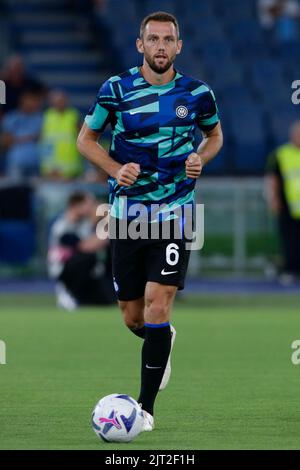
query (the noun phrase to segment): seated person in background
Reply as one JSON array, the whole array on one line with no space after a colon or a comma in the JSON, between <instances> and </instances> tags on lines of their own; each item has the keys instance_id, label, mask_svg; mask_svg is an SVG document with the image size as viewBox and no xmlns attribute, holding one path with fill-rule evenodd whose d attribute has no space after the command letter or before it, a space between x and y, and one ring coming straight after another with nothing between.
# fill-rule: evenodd
<instances>
[{"instance_id":1,"label":"seated person in background","mask_svg":"<svg viewBox=\"0 0 300 470\"><path fill-rule=\"evenodd\" d=\"M50 107L44 111L43 118L43 123L41 135L41 172L43 176L56 179L65 180L73 179L81 175L83 171L83 164L82 159L76 147L76 141L80 123L80 117L79 113L76 109L69 106L67 95L63 91L55 90L49 94L49 103Z\"/></svg>"},{"instance_id":2,"label":"seated person in background","mask_svg":"<svg viewBox=\"0 0 300 470\"><path fill-rule=\"evenodd\" d=\"M39 94L43 100L46 90L46 88L44 84L37 79L31 76L26 72L24 63L22 57L18 55L13 55L8 58L5 63L3 68L0 72L0 79L5 82L6 92L6 105L0 108L0 114L5 114L12 110L16 110L19 104L20 98L25 91L31 91L32 93Z\"/></svg>"},{"instance_id":3,"label":"seated person in background","mask_svg":"<svg viewBox=\"0 0 300 470\"><path fill-rule=\"evenodd\" d=\"M90 194L78 191L73 193L69 198L66 211L58 218L51 228L48 255L48 268L49 276L56 281L57 302L59 306L68 310L73 310L79 305L90 305L109 304L115 302L115 297L110 266L109 245L109 239L101 240L97 238L95 231L95 218L97 202Z\"/></svg>"},{"instance_id":4,"label":"seated person in background","mask_svg":"<svg viewBox=\"0 0 300 470\"><path fill-rule=\"evenodd\" d=\"M17 178L36 176L39 174L39 152L38 141L42 123L42 115L41 108L42 102L41 95L31 91L26 91L21 95L18 109L5 114L2 121L1 130L1 142L3 147L6 151L6 165L5 174L10 177Z\"/></svg>"}]
</instances>

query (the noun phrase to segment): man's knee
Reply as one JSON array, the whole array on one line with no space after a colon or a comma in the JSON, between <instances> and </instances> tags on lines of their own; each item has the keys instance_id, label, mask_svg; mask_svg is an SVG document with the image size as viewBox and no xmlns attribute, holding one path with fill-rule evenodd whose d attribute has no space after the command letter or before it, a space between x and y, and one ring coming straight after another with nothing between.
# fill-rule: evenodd
<instances>
[{"instance_id":1,"label":"man's knee","mask_svg":"<svg viewBox=\"0 0 300 470\"><path fill-rule=\"evenodd\" d=\"M172 286L164 286L160 285L158 286L152 286L146 290L145 301L145 321L152 323L163 323L169 320L171 307L176 291L176 287Z\"/></svg>"},{"instance_id":2,"label":"man's knee","mask_svg":"<svg viewBox=\"0 0 300 470\"><path fill-rule=\"evenodd\" d=\"M144 303L143 299L138 301L119 301L119 305L122 312L123 318L125 324L128 328L133 329L141 328L144 324L143 312L144 308Z\"/></svg>"}]
</instances>

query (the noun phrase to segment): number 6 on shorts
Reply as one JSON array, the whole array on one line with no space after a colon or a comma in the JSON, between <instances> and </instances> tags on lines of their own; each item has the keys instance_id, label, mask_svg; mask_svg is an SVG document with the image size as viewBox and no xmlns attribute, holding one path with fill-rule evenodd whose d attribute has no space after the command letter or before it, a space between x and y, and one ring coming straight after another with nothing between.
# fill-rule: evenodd
<instances>
[{"instance_id":1,"label":"number 6 on shorts","mask_svg":"<svg viewBox=\"0 0 300 470\"><path fill-rule=\"evenodd\" d=\"M177 264L179 259L179 246L175 243L171 243L167 245L166 250L166 262L169 264L167 265L173 266Z\"/></svg>"}]
</instances>

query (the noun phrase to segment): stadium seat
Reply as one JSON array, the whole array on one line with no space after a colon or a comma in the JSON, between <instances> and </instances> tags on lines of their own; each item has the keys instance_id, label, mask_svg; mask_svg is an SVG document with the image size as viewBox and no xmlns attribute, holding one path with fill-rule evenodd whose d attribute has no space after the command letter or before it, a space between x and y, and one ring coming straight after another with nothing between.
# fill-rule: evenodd
<instances>
[{"instance_id":1,"label":"stadium seat","mask_svg":"<svg viewBox=\"0 0 300 470\"><path fill-rule=\"evenodd\" d=\"M32 196L32 188L25 185L11 185L9 186L3 186L0 190L0 262L5 263L23 264L28 262L34 256L36 248L35 222L34 217L34 208Z\"/></svg>"},{"instance_id":2,"label":"stadium seat","mask_svg":"<svg viewBox=\"0 0 300 470\"><path fill-rule=\"evenodd\" d=\"M194 51L201 54L201 59L206 62L213 62L211 61L217 62L220 60L230 60L232 57L232 50L230 46L227 42L216 40L218 41L213 41L208 43L202 42L193 46Z\"/></svg>"},{"instance_id":3,"label":"stadium seat","mask_svg":"<svg viewBox=\"0 0 300 470\"><path fill-rule=\"evenodd\" d=\"M252 123L257 115L260 123L262 114L268 130L267 143L283 141L291 118L283 112L283 117L274 114L274 108L281 109L290 101L292 81L298 78L300 65L299 58L300 42L295 40L287 44L278 44L275 37L263 31L258 21L255 1L251 0L184 0L137 0L128 2L110 1L100 16L87 11L84 17L84 26L81 25L81 17L85 12L84 7L79 11L76 4L72 12L67 13L68 0L45 0L44 2L30 1L27 8L19 1L10 1L10 14L13 19L12 30L16 32L26 62L29 66L29 70L36 74L51 87L63 87L70 95L72 103L85 113L93 100L99 86L108 76L141 63L141 56L136 52L135 43L141 18L148 13L158 10L169 11L178 17L184 44L183 51L176 61L177 70L207 82L215 91L221 111L230 116L224 125L234 146L245 145L243 123L232 124L230 109L249 117L249 109L253 110ZM104 25L105 35L98 41L97 33ZM95 31L87 26L94 15ZM113 58L108 66L107 57ZM104 39L105 47L101 46Z\"/></svg>"},{"instance_id":4,"label":"stadium seat","mask_svg":"<svg viewBox=\"0 0 300 470\"><path fill-rule=\"evenodd\" d=\"M233 157L234 173L238 175L260 174L264 172L266 163L267 151L266 147L265 142L261 141L262 142L246 142L242 143L236 142L234 148L233 153Z\"/></svg>"},{"instance_id":5,"label":"stadium seat","mask_svg":"<svg viewBox=\"0 0 300 470\"><path fill-rule=\"evenodd\" d=\"M203 170L203 175L225 175L232 171L230 160L230 153L231 155L229 144L228 146L225 141L222 149L219 153L209 164L210 165L205 166Z\"/></svg>"},{"instance_id":6,"label":"stadium seat","mask_svg":"<svg viewBox=\"0 0 300 470\"><path fill-rule=\"evenodd\" d=\"M220 95L222 98L224 106L229 115L233 113L237 115L240 109L243 112L244 107L249 108L254 105L254 109L256 109L253 94L251 94L251 90L242 84L234 84L224 87L220 91Z\"/></svg>"},{"instance_id":7,"label":"stadium seat","mask_svg":"<svg viewBox=\"0 0 300 470\"><path fill-rule=\"evenodd\" d=\"M4 175L6 167L6 156L5 151L4 153L1 149L0 151L0 175Z\"/></svg>"},{"instance_id":8,"label":"stadium seat","mask_svg":"<svg viewBox=\"0 0 300 470\"><path fill-rule=\"evenodd\" d=\"M176 9L179 19L184 22L188 18L192 17L200 19L201 18L203 22L210 18L214 18L215 16L213 8L211 2L208 0L195 1L193 0L187 0L183 2L179 0L176 5ZM198 26L200 23L198 20L197 22ZM190 13L193 12L193 15Z\"/></svg>"},{"instance_id":9,"label":"stadium seat","mask_svg":"<svg viewBox=\"0 0 300 470\"><path fill-rule=\"evenodd\" d=\"M186 39L186 33L191 41L192 39L192 47L196 49L196 50L201 47L202 44L204 48L209 42L217 42L227 43L226 39L224 36L224 32L219 23L214 17L206 19L200 27L196 24L194 20L190 17L188 21L184 22L184 36Z\"/></svg>"},{"instance_id":10,"label":"stadium seat","mask_svg":"<svg viewBox=\"0 0 300 470\"><path fill-rule=\"evenodd\" d=\"M299 63L299 62L300 40L296 41L288 42L286 43L278 44L275 50L275 54L283 61L287 60L291 60Z\"/></svg>"},{"instance_id":11,"label":"stadium seat","mask_svg":"<svg viewBox=\"0 0 300 470\"><path fill-rule=\"evenodd\" d=\"M233 87L235 86L244 88L243 83L243 73L241 67L238 66L237 63L232 60L221 60L217 62L215 61L210 61L207 63L204 62L205 69L212 78L210 84L214 89L219 90L223 90L229 87Z\"/></svg>"},{"instance_id":12,"label":"stadium seat","mask_svg":"<svg viewBox=\"0 0 300 470\"><path fill-rule=\"evenodd\" d=\"M255 85L260 85L262 82L270 84L272 82L280 83L282 79L282 65L276 61L271 59L267 59L263 60L257 60L251 64L251 77Z\"/></svg>"},{"instance_id":13,"label":"stadium seat","mask_svg":"<svg viewBox=\"0 0 300 470\"><path fill-rule=\"evenodd\" d=\"M229 29L230 35L231 40L235 46L237 50L241 50L246 49L250 46L259 47L263 47L264 43L264 39L263 34L256 20L243 20L241 21L237 21L232 24Z\"/></svg>"},{"instance_id":14,"label":"stadium seat","mask_svg":"<svg viewBox=\"0 0 300 470\"><path fill-rule=\"evenodd\" d=\"M101 71L105 72L104 56L102 44L97 43L97 49L92 47L96 40L93 36L93 30L88 12L89 8L86 8L86 16L82 16L82 9L78 10L80 2L75 1L71 10L69 0L45 0L41 2L32 0L26 2L26 7L22 2L10 0L5 2L8 6L11 29L14 34L15 47L22 55L29 72L41 80L49 87L61 88L73 92L70 96L72 105L75 106L80 103L79 109L86 111L91 103L86 97L94 96L101 80ZM98 73L98 83L92 82L91 86L87 85L91 75L95 77ZM78 79L82 77L82 82Z\"/></svg>"},{"instance_id":15,"label":"stadium seat","mask_svg":"<svg viewBox=\"0 0 300 470\"><path fill-rule=\"evenodd\" d=\"M210 4L212 4L214 8L216 13L226 22L235 22L239 19L247 19L255 16L255 6L253 0L242 0L244 1L236 0L228 0L224 1L216 0L211 0Z\"/></svg>"},{"instance_id":16,"label":"stadium seat","mask_svg":"<svg viewBox=\"0 0 300 470\"><path fill-rule=\"evenodd\" d=\"M172 0L146 0L143 2L145 6L145 14L147 14L154 11L166 11L174 14L176 9L176 1Z\"/></svg>"},{"instance_id":17,"label":"stadium seat","mask_svg":"<svg viewBox=\"0 0 300 470\"><path fill-rule=\"evenodd\" d=\"M235 104L228 112L227 119L233 143L233 160L234 170L237 174L260 173L264 169L266 153L266 147L267 139L264 122L265 116L262 108L256 102L248 103L242 101Z\"/></svg>"},{"instance_id":18,"label":"stadium seat","mask_svg":"<svg viewBox=\"0 0 300 470\"><path fill-rule=\"evenodd\" d=\"M35 227L33 223L29 222L16 220L2 221L0 220L0 263L23 264L28 263L35 253L36 247L36 242Z\"/></svg>"}]
</instances>

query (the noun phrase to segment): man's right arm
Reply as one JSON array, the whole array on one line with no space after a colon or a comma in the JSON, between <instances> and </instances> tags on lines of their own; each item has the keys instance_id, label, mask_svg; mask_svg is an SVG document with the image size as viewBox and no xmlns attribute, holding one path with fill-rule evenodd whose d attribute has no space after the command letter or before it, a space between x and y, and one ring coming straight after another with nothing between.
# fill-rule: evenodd
<instances>
[{"instance_id":1,"label":"man's right arm","mask_svg":"<svg viewBox=\"0 0 300 470\"><path fill-rule=\"evenodd\" d=\"M270 174L266 176L266 197L268 205L269 208L271 212L275 214L279 214L281 211L283 206L280 194L280 181L277 175L271 174Z\"/></svg>"},{"instance_id":2,"label":"man's right arm","mask_svg":"<svg viewBox=\"0 0 300 470\"><path fill-rule=\"evenodd\" d=\"M139 165L135 163L130 163L122 165L114 160L98 142L99 136L100 134L89 128L86 123L84 123L77 139L77 148L81 154L97 167L102 169L110 176L116 179L120 186L129 186L135 182L140 171Z\"/></svg>"},{"instance_id":3,"label":"man's right arm","mask_svg":"<svg viewBox=\"0 0 300 470\"><path fill-rule=\"evenodd\" d=\"M278 166L276 152L272 152L269 156L267 161L267 165L265 181L265 190L266 200L270 211L274 214L279 214L283 208L283 204L281 196L281 188L280 171Z\"/></svg>"},{"instance_id":4,"label":"man's right arm","mask_svg":"<svg viewBox=\"0 0 300 470\"><path fill-rule=\"evenodd\" d=\"M111 158L107 152L98 142L99 134L91 129L84 123L82 127L78 136L77 142L77 146L80 153L85 157L93 164L97 167L103 169L106 173L116 179L118 172L122 165L117 162Z\"/></svg>"}]
</instances>

